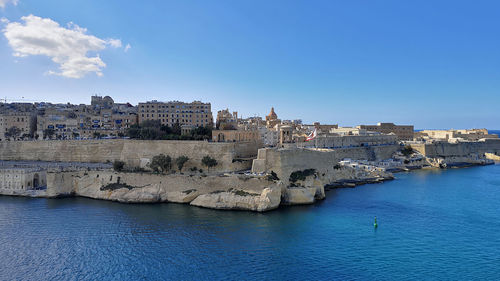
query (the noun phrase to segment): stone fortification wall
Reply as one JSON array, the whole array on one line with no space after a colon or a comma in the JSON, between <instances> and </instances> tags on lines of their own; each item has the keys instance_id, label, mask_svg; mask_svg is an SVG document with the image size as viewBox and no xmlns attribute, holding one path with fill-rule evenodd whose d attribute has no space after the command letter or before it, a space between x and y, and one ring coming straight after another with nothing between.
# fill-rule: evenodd
<instances>
[{"instance_id":1,"label":"stone fortification wall","mask_svg":"<svg viewBox=\"0 0 500 281\"><path fill-rule=\"evenodd\" d=\"M311 147L322 148L331 148L335 149L344 148L348 148L365 146L388 145L396 144L399 138L395 135L389 135L381 134L379 135L369 135L335 136L328 135L324 136L319 136L312 141L300 143L297 145L300 147L306 147L313 148Z\"/></svg>"},{"instance_id":2,"label":"stone fortification wall","mask_svg":"<svg viewBox=\"0 0 500 281\"><path fill-rule=\"evenodd\" d=\"M210 170L217 171L232 171L250 169L252 161L248 159L257 155L258 144L253 142L243 143L214 143L202 141L149 141L117 139L113 140L75 140L53 141L34 141L0 142L0 160L16 160L78 162L86 162L103 163L109 161L119 160L124 161L128 167L144 167L152 157L161 153L168 155L174 158L183 155L187 156L191 159L186 163L185 168L195 167L202 168L201 160L204 156L208 155L216 159L220 164Z\"/></svg>"},{"instance_id":3,"label":"stone fortification wall","mask_svg":"<svg viewBox=\"0 0 500 281\"><path fill-rule=\"evenodd\" d=\"M432 158L445 157L462 157L467 156L473 154L477 154L492 153L496 154L500 153L500 139L485 139L484 141L472 142L451 143L445 142L426 143L418 144L411 144L412 148L413 148L423 154L424 156Z\"/></svg>"},{"instance_id":4,"label":"stone fortification wall","mask_svg":"<svg viewBox=\"0 0 500 281\"><path fill-rule=\"evenodd\" d=\"M390 158L400 147L397 145L387 145L389 146L371 147L364 147L337 149L332 150L328 149L268 149L270 148L259 149L258 157L254 161L252 171L258 173L265 173L275 172L280 179L287 185L289 177L292 172L308 169L315 169L319 174L334 175L337 173L335 167L339 161L345 158L349 158L355 160L380 160Z\"/></svg>"}]
</instances>

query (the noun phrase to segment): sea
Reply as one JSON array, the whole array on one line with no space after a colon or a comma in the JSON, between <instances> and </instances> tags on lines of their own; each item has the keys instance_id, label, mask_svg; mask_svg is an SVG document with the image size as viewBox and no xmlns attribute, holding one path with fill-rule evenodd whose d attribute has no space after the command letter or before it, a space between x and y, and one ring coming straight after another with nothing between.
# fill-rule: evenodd
<instances>
[{"instance_id":1,"label":"sea","mask_svg":"<svg viewBox=\"0 0 500 281\"><path fill-rule=\"evenodd\" d=\"M213 210L172 203L156 204L126 204L82 198L46 199L0 196L0 280L474 280L500 280L500 164L470 168L442 170L424 170L396 174L396 179L388 182L327 191L327 198L313 205L291 206L264 213ZM377 216L378 228L373 226Z\"/></svg>"}]
</instances>

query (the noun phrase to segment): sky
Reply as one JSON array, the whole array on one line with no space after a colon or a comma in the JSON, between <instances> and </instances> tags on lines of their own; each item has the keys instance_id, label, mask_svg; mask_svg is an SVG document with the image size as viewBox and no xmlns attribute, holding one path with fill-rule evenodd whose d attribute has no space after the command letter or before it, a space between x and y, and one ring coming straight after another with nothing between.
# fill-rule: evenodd
<instances>
[{"instance_id":1,"label":"sky","mask_svg":"<svg viewBox=\"0 0 500 281\"><path fill-rule=\"evenodd\" d=\"M134 104L148 100L168 101L173 100L211 102L213 111L228 108L244 117L267 115L273 106L280 119L301 119L306 123L317 122L347 126L385 122L415 125L415 129L476 128L500 129L500 1L431 1L371 0L327 1L256 0L240 1L146 0L142 1L106 0L0 0L0 97L7 100L90 103L90 95L110 95L117 102L130 102Z\"/></svg>"}]
</instances>

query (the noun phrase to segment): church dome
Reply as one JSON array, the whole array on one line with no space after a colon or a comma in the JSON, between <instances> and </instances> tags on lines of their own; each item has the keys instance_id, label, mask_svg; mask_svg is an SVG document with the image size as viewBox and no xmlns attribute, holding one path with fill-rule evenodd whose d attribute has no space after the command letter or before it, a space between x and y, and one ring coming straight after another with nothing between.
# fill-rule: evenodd
<instances>
[{"instance_id":1,"label":"church dome","mask_svg":"<svg viewBox=\"0 0 500 281\"><path fill-rule=\"evenodd\" d=\"M277 119L277 115L274 110L274 106L273 108L272 106L271 111L268 116L268 119L272 120Z\"/></svg>"}]
</instances>

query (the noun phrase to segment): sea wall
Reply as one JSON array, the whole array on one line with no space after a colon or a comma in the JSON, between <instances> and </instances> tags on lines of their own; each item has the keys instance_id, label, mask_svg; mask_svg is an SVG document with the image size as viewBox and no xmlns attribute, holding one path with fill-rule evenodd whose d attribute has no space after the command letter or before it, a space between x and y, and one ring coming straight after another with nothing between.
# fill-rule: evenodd
<instances>
[{"instance_id":1,"label":"sea wall","mask_svg":"<svg viewBox=\"0 0 500 281\"><path fill-rule=\"evenodd\" d=\"M288 180L292 172L308 169L314 169L320 174L330 175L333 180L338 172L335 168L339 161L345 158L349 158L355 160L381 160L391 158L392 154L400 148L398 145L386 145L388 146L365 147L361 147L337 149L309 149L305 148L285 149L271 149L267 148L259 149L258 156L253 162L252 171L256 173L271 173L271 171L277 174L278 178L283 181L285 185L289 184Z\"/></svg>"},{"instance_id":2,"label":"sea wall","mask_svg":"<svg viewBox=\"0 0 500 281\"><path fill-rule=\"evenodd\" d=\"M418 151L425 156L430 158L447 157L461 157L468 156L472 154L478 154L482 155L486 153L500 154L500 139L486 139L482 141L472 142L449 143L447 142L421 143L423 144L411 144L412 148Z\"/></svg>"},{"instance_id":3,"label":"sea wall","mask_svg":"<svg viewBox=\"0 0 500 281\"><path fill-rule=\"evenodd\" d=\"M190 159L185 165L185 169L193 167L203 168L200 160L207 155L216 159L219 163L212 171L234 171L251 169L251 158L257 156L258 144L253 142L227 143L215 143L203 141L155 141L133 140L113 139L111 140L91 140L15 141L6 141L0 142L0 160L56 161L67 162L86 162L103 163L109 161L119 160L124 161L128 167L144 167L152 157L161 153L169 155L173 158L184 155Z\"/></svg>"}]
</instances>

